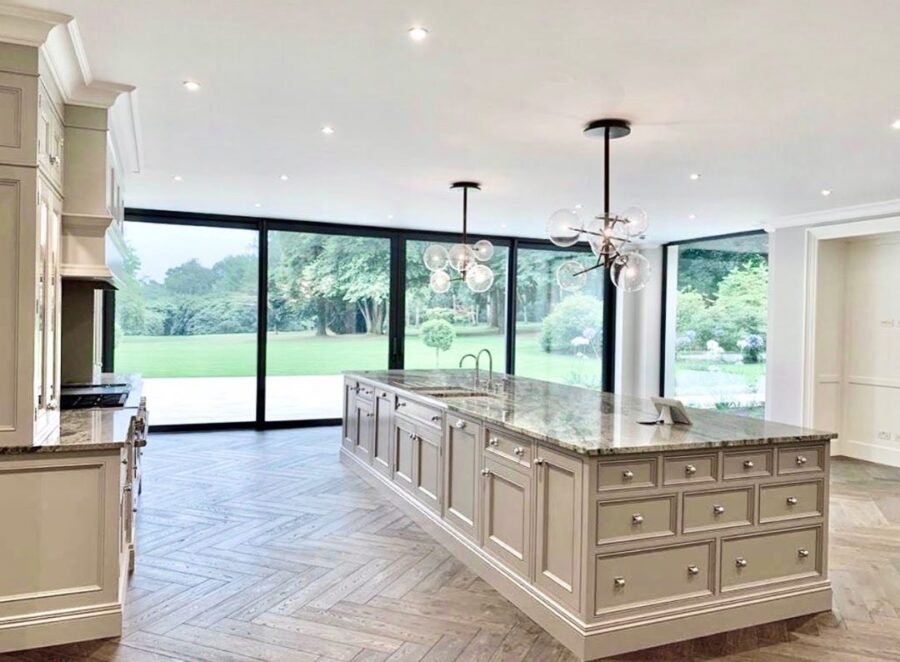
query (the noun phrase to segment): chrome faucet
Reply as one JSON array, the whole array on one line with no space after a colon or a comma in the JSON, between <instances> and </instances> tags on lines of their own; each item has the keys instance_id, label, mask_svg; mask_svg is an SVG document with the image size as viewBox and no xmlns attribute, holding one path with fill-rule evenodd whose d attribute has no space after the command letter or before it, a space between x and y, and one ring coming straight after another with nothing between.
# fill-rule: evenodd
<instances>
[{"instance_id":1,"label":"chrome faucet","mask_svg":"<svg viewBox=\"0 0 900 662\"><path fill-rule=\"evenodd\" d=\"M462 368L465 359L471 357L475 362L475 388L477 389L479 385L480 378L479 377L479 360L476 355L471 353L467 353L461 357L459 362L458 367Z\"/></svg>"},{"instance_id":2,"label":"chrome faucet","mask_svg":"<svg viewBox=\"0 0 900 662\"><path fill-rule=\"evenodd\" d=\"M478 368L480 362L480 358L483 353L486 353L489 361L488 366L489 373L488 384L488 388L492 387L493 381L493 366L492 353L486 348L482 348L478 353L476 359L476 364Z\"/></svg>"}]
</instances>

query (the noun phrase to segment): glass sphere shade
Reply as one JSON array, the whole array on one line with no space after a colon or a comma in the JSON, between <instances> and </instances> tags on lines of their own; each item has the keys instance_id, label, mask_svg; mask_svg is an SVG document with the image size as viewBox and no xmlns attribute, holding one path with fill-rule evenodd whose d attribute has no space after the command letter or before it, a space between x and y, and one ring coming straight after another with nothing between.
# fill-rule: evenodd
<instances>
[{"instance_id":1,"label":"glass sphere shade","mask_svg":"<svg viewBox=\"0 0 900 662\"><path fill-rule=\"evenodd\" d=\"M423 254L423 261L426 267L431 271L443 270L447 266L448 260L448 252L442 245L436 244L432 244L426 248Z\"/></svg>"},{"instance_id":2,"label":"glass sphere shade","mask_svg":"<svg viewBox=\"0 0 900 662\"><path fill-rule=\"evenodd\" d=\"M560 209L553 213L548 220L546 230L549 238L553 244L562 247L568 247L574 245L580 238L583 225L580 216L574 210L566 209Z\"/></svg>"},{"instance_id":3,"label":"glass sphere shade","mask_svg":"<svg viewBox=\"0 0 900 662\"><path fill-rule=\"evenodd\" d=\"M622 216L625 220L625 223L621 223L617 227L619 234L623 234L629 238L635 238L645 233L649 226L647 214L642 209L635 207L630 207L623 212Z\"/></svg>"},{"instance_id":4,"label":"glass sphere shade","mask_svg":"<svg viewBox=\"0 0 900 662\"><path fill-rule=\"evenodd\" d=\"M494 279L494 274L491 268L483 264L476 264L468 269L466 273L465 280L466 284L472 292L481 293L486 291L492 286Z\"/></svg>"},{"instance_id":5,"label":"glass sphere shade","mask_svg":"<svg viewBox=\"0 0 900 662\"><path fill-rule=\"evenodd\" d=\"M464 271L475 262L475 254L472 248L465 244L454 244L448 251L449 264L455 271Z\"/></svg>"},{"instance_id":6,"label":"glass sphere shade","mask_svg":"<svg viewBox=\"0 0 900 662\"><path fill-rule=\"evenodd\" d=\"M483 239L476 242L473 246L473 251L477 260L484 262L491 259L494 254L494 245L488 240Z\"/></svg>"},{"instance_id":7,"label":"glass sphere shade","mask_svg":"<svg viewBox=\"0 0 900 662\"><path fill-rule=\"evenodd\" d=\"M441 269L432 272L430 278L430 286L433 291L437 293L445 293L449 290L451 283L451 276L445 271Z\"/></svg>"},{"instance_id":8,"label":"glass sphere shade","mask_svg":"<svg viewBox=\"0 0 900 662\"><path fill-rule=\"evenodd\" d=\"M587 282L588 274L584 272L585 266L575 260L568 260L561 263L557 269L556 275L558 285L562 290L571 292L581 290Z\"/></svg>"},{"instance_id":9,"label":"glass sphere shade","mask_svg":"<svg viewBox=\"0 0 900 662\"><path fill-rule=\"evenodd\" d=\"M634 292L643 289L650 280L652 270L649 261L638 252L633 251L622 254L610 270L610 278L616 287L626 292Z\"/></svg>"}]
</instances>

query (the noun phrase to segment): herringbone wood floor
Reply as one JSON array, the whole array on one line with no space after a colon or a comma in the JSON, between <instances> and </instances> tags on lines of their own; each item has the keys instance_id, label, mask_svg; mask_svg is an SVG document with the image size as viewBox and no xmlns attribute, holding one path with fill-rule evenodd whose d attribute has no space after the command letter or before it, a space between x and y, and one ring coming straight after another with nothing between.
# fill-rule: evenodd
<instances>
[{"instance_id":1,"label":"herringbone wood floor","mask_svg":"<svg viewBox=\"0 0 900 662\"><path fill-rule=\"evenodd\" d=\"M144 499L139 519L139 559L129 589L123 639L98 641L6 655L1 660L217 660L365 661L388 660L571 660L571 656L548 635L440 547L419 528L338 461L339 429L326 428L259 433L237 432L153 436L145 457ZM832 495L831 575L835 590L835 612L817 617L631 654L626 659L829 660L900 660L900 470L840 459L833 464Z\"/></svg>"}]
</instances>

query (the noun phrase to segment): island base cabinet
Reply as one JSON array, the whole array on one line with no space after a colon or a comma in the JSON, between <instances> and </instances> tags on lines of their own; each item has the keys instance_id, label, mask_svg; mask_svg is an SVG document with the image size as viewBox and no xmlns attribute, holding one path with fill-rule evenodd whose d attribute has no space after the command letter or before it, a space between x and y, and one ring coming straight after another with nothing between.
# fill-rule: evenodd
<instances>
[{"instance_id":1,"label":"island base cabinet","mask_svg":"<svg viewBox=\"0 0 900 662\"><path fill-rule=\"evenodd\" d=\"M392 414L394 406L393 397L386 394L384 396L380 395L375 399L375 423L372 441L372 464L375 469L386 476L391 477L391 443L393 423Z\"/></svg>"},{"instance_id":2,"label":"island base cabinet","mask_svg":"<svg viewBox=\"0 0 900 662\"><path fill-rule=\"evenodd\" d=\"M371 452L375 429L374 406L371 402L357 398L356 401L355 413L356 421L354 427L356 431L356 437L352 439L353 445L353 452L362 459L367 462L371 462Z\"/></svg>"},{"instance_id":3,"label":"island base cabinet","mask_svg":"<svg viewBox=\"0 0 900 662\"><path fill-rule=\"evenodd\" d=\"M482 473L484 483L482 517L483 548L493 556L524 577L529 577L532 552L532 495L531 474L518 471L504 465L489 457L485 457Z\"/></svg>"},{"instance_id":4,"label":"island base cabinet","mask_svg":"<svg viewBox=\"0 0 900 662\"><path fill-rule=\"evenodd\" d=\"M411 491L413 486L414 453L416 432L414 424L396 416L393 428L392 463L392 473L393 481L405 489Z\"/></svg>"},{"instance_id":5,"label":"island base cabinet","mask_svg":"<svg viewBox=\"0 0 900 662\"><path fill-rule=\"evenodd\" d=\"M547 594L576 611L580 609L582 562L584 557L582 543L583 464L581 460L541 446L535 461L535 507L536 511L535 550L535 585Z\"/></svg>"},{"instance_id":6,"label":"island base cabinet","mask_svg":"<svg viewBox=\"0 0 900 662\"><path fill-rule=\"evenodd\" d=\"M413 480L415 496L424 504L436 512L440 512L441 506L441 440L440 433L429 430L419 429L414 439L414 471Z\"/></svg>"},{"instance_id":7,"label":"island base cabinet","mask_svg":"<svg viewBox=\"0 0 900 662\"><path fill-rule=\"evenodd\" d=\"M481 446L480 433L481 428L477 423L454 415L448 415L448 423L445 435L444 520L473 541L478 541L479 537L478 521Z\"/></svg>"}]
</instances>

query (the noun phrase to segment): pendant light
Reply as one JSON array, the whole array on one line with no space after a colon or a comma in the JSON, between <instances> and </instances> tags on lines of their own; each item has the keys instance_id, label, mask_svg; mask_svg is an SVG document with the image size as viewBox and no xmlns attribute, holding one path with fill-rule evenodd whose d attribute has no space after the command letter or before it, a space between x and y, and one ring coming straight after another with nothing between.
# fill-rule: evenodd
<instances>
[{"instance_id":1,"label":"pendant light","mask_svg":"<svg viewBox=\"0 0 900 662\"><path fill-rule=\"evenodd\" d=\"M463 189L463 226L461 243L453 244L449 251L439 244L433 244L427 247L423 254L423 263L431 271L430 286L435 293L446 293L453 282L462 281L472 292L479 293L487 291L493 285L494 275L492 270L485 262L491 259L494 253L494 246L490 241L482 239L469 246L467 228L467 206L469 189L481 190L481 186L478 182L460 181L451 184L450 189ZM451 275L454 270L459 276ZM448 264L452 271L447 271Z\"/></svg>"},{"instance_id":2,"label":"pendant light","mask_svg":"<svg viewBox=\"0 0 900 662\"><path fill-rule=\"evenodd\" d=\"M650 280L651 270L648 260L638 252L630 248L630 242L644 234L648 226L647 214L642 210L633 206L619 215L611 214L609 186L610 176L610 140L628 136L631 131L629 122L618 119L601 119L587 123L583 132L589 138L602 138L604 142L604 210L602 214L584 222L577 210L562 209L552 213L547 224L547 232L551 242L560 247L569 247L586 237L592 251L597 258L596 264L586 267L577 260L566 260L557 269L557 281L561 289L568 291L577 291L584 287L587 282L589 272L601 268L609 270L611 280L615 286L627 292L633 292L642 289Z\"/></svg>"}]
</instances>

